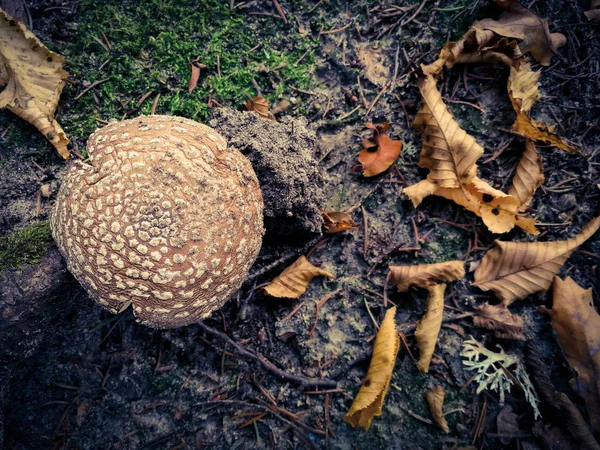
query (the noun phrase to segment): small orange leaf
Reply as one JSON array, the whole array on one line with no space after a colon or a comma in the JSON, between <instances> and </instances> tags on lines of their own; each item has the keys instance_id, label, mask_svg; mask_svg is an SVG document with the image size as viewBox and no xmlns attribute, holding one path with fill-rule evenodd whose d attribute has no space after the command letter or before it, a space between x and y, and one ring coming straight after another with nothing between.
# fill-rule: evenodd
<instances>
[{"instance_id":1,"label":"small orange leaf","mask_svg":"<svg viewBox=\"0 0 600 450\"><path fill-rule=\"evenodd\" d=\"M244 105L248 111L254 111L258 114L263 118L273 120L272 116L269 111L268 100L261 96L257 96L248 101Z\"/></svg>"},{"instance_id":2,"label":"small orange leaf","mask_svg":"<svg viewBox=\"0 0 600 450\"><path fill-rule=\"evenodd\" d=\"M299 298L306 290L311 280L316 276L327 276L330 280L334 278L333 274L325 270L319 268L313 265L307 260L305 256L300 256L293 264L288 267L277 277L266 286L262 288L263 292L272 297L287 298Z\"/></svg>"},{"instance_id":3,"label":"small orange leaf","mask_svg":"<svg viewBox=\"0 0 600 450\"><path fill-rule=\"evenodd\" d=\"M356 224L354 224L353 220L350 214L342 212L330 211L332 212L324 212L323 215L324 222L323 225L326 233L337 233L343 231L356 229L358 228Z\"/></svg>"},{"instance_id":4,"label":"small orange leaf","mask_svg":"<svg viewBox=\"0 0 600 450\"><path fill-rule=\"evenodd\" d=\"M372 138L363 141L363 149L359 154L358 159L362 166L363 176L368 177L377 175L385 171L394 163L401 153L402 146L402 142L398 140L393 140L385 135L390 126L389 123L375 124L367 123L366 127L374 131Z\"/></svg>"},{"instance_id":5,"label":"small orange leaf","mask_svg":"<svg viewBox=\"0 0 600 450\"><path fill-rule=\"evenodd\" d=\"M443 404L445 396L445 393L442 387L438 385L433 389L425 392L425 397L429 407L432 416L437 425L446 433L450 431L446 420L443 413Z\"/></svg>"},{"instance_id":6,"label":"small orange leaf","mask_svg":"<svg viewBox=\"0 0 600 450\"><path fill-rule=\"evenodd\" d=\"M344 421L354 427L360 426L368 431L373 418L381 415L383 402L388 390L399 347L399 338L395 326L395 320L396 306L388 310L377 334L374 346L372 359L365 379L348 412L344 417Z\"/></svg>"},{"instance_id":7,"label":"small orange leaf","mask_svg":"<svg viewBox=\"0 0 600 450\"><path fill-rule=\"evenodd\" d=\"M192 62L189 63L191 70L191 76L188 85L188 92L191 94L196 87L200 76L200 68Z\"/></svg>"}]
</instances>

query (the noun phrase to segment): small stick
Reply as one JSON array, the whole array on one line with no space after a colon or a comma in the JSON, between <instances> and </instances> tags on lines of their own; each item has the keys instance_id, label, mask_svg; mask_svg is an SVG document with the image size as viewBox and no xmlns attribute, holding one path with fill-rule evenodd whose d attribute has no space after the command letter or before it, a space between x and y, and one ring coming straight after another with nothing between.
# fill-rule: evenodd
<instances>
[{"instance_id":1,"label":"small stick","mask_svg":"<svg viewBox=\"0 0 600 450\"><path fill-rule=\"evenodd\" d=\"M159 93L158 93L154 100L151 111L151 113L153 116L156 112L157 107L159 99L160 99L161 94Z\"/></svg>"},{"instance_id":2,"label":"small stick","mask_svg":"<svg viewBox=\"0 0 600 450\"><path fill-rule=\"evenodd\" d=\"M382 89L373 101L365 114L365 117L368 116L371 111L375 105L386 91L391 84L389 81L388 83L386 83Z\"/></svg>"},{"instance_id":3,"label":"small stick","mask_svg":"<svg viewBox=\"0 0 600 450\"><path fill-rule=\"evenodd\" d=\"M415 367L418 367L417 361L415 359L412 354L407 342L406 337L404 333L400 332L401 333L398 333L400 338L404 345L409 355L409 356L415 365Z\"/></svg>"},{"instance_id":4,"label":"small stick","mask_svg":"<svg viewBox=\"0 0 600 450\"><path fill-rule=\"evenodd\" d=\"M275 7L281 18L285 24L288 24L288 22L283 10L277 0L272 0Z\"/></svg>"},{"instance_id":5,"label":"small stick","mask_svg":"<svg viewBox=\"0 0 600 450\"><path fill-rule=\"evenodd\" d=\"M365 208L361 205L361 209L363 217L363 236L364 234L363 243L363 255L366 261L367 257L368 249L368 220Z\"/></svg>"},{"instance_id":6,"label":"small stick","mask_svg":"<svg viewBox=\"0 0 600 450\"><path fill-rule=\"evenodd\" d=\"M279 321L282 323L286 321L298 312L305 304L304 300L303 302L301 302L297 305L294 308L289 314Z\"/></svg>"},{"instance_id":7,"label":"small stick","mask_svg":"<svg viewBox=\"0 0 600 450\"><path fill-rule=\"evenodd\" d=\"M487 412L487 401L485 400L479 416L476 426L472 441L472 445L474 445L477 439L481 433L481 428Z\"/></svg>"},{"instance_id":8,"label":"small stick","mask_svg":"<svg viewBox=\"0 0 600 450\"><path fill-rule=\"evenodd\" d=\"M112 50L112 46L105 33L101 30L100 32L102 36L105 41L108 48L108 50Z\"/></svg>"},{"instance_id":9,"label":"small stick","mask_svg":"<svg viewBox=\"0 0 600 450\"><path fill-rule=\"evenodd\" d=\"M429 425L434 425L433 421L432 421L429 419L423 417L415 413L411 410L406 408L402 408L404 411L414 418L420 421Z\"/></svg>"},{"instance_id":10,"label":"small stick","mask_svg":"<svg viewBox=\"0 0 600 450\"><path fill-rule=\"evenodd\" d=\"M311 48L308 48L300 57L297 61L293 63L293 66L296 67L307 55L310 52Z\"/></svg>"},{"instance_id":11,"label":"small stick","mask_svg":"<svg viewBox=\"0 0 600 450\"><path fill-rule=\"evenodd\" d=\"M103 83L109 80L109 78L105 78L105 79L100 80L93 83L89 86L87 87L75 97L75 101L76 100L80 99L83 95L93 88L94 88Z\"/></svg>"},{"instance_id":12,"label":"small stick","mask_svg":"<svg viewBox=\"0 0 600 450\"><path fill-rule=\"evenodd\" d=\"M221 77L220 62L220 55L218 54L216 55L217 61L217 76L220 77Z\"/></svg>"},{"instance_id":13,"label":"small stick","mask_svg":"<svg viewBox=\"0 0 600 450\"><path fill-rule=\"evenodd\" d=\"M341 121L351 116L352 115L362 107L362 105L359 105L353 109L349 112L344 114L335 120Z\"/></svg>"},{"instance_id":14,"label":"small stick","mask_svg":"<svg viewBox=\"0 0 600 450\"><path fill-rule=\"evenodd\" d=\"M325 303L330 299L339 293L342 289L343 288L339 288L326 296L317 303L316 306L315 320L313 325L309 333L309 337L311 336L315 329L316 328L319 316L320 310Z\"/></svg>"},{"instance_id":15,"label":"small stick","mask_svg":"<svg viewBox=\"0 0 600 450\"><path fill-rule=\"evenodd\" d=\"M464 101L458 100L453 100L446 97L442 97L444 101L448 102L449 103L460 104L470 106L479 110L483 113L485 114L486 110L483 108L475 104Z\"/></svg>"},{"instance_id":16,"label":"small stick","mask_svg":"<svg viewBox=\"0 0 600 450\"><path fill-rule=\"evenodd\" d=\"M352 24L353 23L350 23L345 26L340 28L339 28L326 31L320 31L319 36L324 35L336 34L337 33L342 32L349 28Z\"/></svg>"}]
</instances>

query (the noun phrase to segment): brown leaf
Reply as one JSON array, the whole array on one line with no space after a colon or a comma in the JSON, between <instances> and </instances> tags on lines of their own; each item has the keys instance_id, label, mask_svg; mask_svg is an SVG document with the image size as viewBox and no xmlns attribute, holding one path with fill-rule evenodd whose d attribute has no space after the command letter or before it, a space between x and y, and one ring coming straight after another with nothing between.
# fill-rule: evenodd
<instances>
[{"instance_id":1,"label":"brown leaf","mask_svg":"<svg viewBox=\"0 0 600 450\"><path fill-rule=\"evenodd\" d=\"M525 337L523 333L525 328L523 319L518 315L511 313L504 303L497 305L492 305L487 303L477 308L473 321L474 326L494 330L496 337L506 339L512 339L526 341Z\"/></svg>"},{"instance_id":2,"label":"brown leaf","mask_svg":"<svg viewBox=\"0 0 600 450\"><path fill-rule=\"evenodd\" d=\"M254 111L258 114L263 118L267 119L274 120L269 111L268 100L261 96L257 96L248 101L244 105L248 111Z\"/></svg>"},{"instance_id":3,"label":"brown leaf","mask_svg":"<svg viewBox=\"0 0 600 450\"><path fill-rule=\"evenodd\" d=\"M600 226L600 217L596 217L585 226L580 233L572 238L563 241L545 242L527 242L521 243L495 241L495 247L486 253L480 265L475 272L475 281L474 285L485 291L492 290L499 299L508 304L532 294L545 292L550 286L554 277L574 250L595 233Z\"/></svg>"},{"instance_id":4,"label":"brown leaf","mask_svg":"<svg viewBox=\"0 0 600 450\"><path fill-rule=\"evenodd\" d=\"M423 288L428 288L435 285L440 282L448 282L458 280L465 276L464 265L463 261L456 260L433 264L427 264L408 266L389 266L390 272L389 279L392 284L395 284L400 292L405 292L412 286Z\"/></svg>"},{"instance_id":5,"label":"brown leaf","mask_svg":"<svg viewBox=\"0 0 600 450\"><path fill-rule=\"evenodd\" d=\"M540 71L533 71L529 62L516 62L510 66L510 74L508 80L508 89L512 103L516 110L524 113L528 113L541 96L538 88L539 84Z\"/></svg>"},{"instance_id":6,"label":"brown leaf","mask_svg":"<svg viewBox=\"0 0 600 450\"><path fill-rule=\"evenodd\" d=\"M188 92L191 94L196 87L200 76L200 69L197 65L192 62L189 63L191 70L191 74L190 79L188 85Z\"/></svg>"},{"instance_id":7,"label":"brown leaf","mask_svg":"<svg viewBox=\"0 0 600 450\"><path fill-rule=\"evenodd\" d=\"M69 159L70 155L67 146L69 142L64 131L54 118L54 114L63 88L68 75L63 68L64 58L48 49L42 42L21 23L8 16L4 11L0 10L0 84L6 84L5 88L0 93L0 108L6 108L23 119L35 126L54 146L63 158Z\"/></svg>"},{"instance_id":8,"label":"brown leaf","mask_svg":"<svg viewBox=\"0 0 600 450\"><path fill-rule=\"evenodd\" d=\"M584 12L584 13L588 20L596 22L600 22L600 0L591 0L590 9L590 10Z\"/></svg>"},{"instance_id":9,"label":"brown leaf","mask_svg":"<svg viewBox=\"0 0 600 450\"><path fill-rule=\"evenodd\" d=\"M566 43L566 37L559 33L550 33L548 27L548 21L540 18L516 1L513 1L502 16L497 20L485 19L475 23L473 27L485 30L489 30L494 32L501 36L513 38L521 39L520 48L523 53L531 52L534 58L543 66L548 66L553 56L558 54L557 49Z\"/></svg>"},{"instance_id":10,"label":"brown leaf","mask_svg":"<svg viewBox=\"0 0 600 450\"><path fill-rule=\"evenodd\" d=\"M332 273L314 266L307 260L305 256L300 256L293 264L288 267L277 277L266 286L262 288L263 292L270 296L282 298L299 298L306 290L311 280L316 276L325 276L332 280L334 277Z\"/></svg>"},{"instance_id":11,"label":"brown leaf","mask_svg":"<svg viewBox=\"0 0 600 450\"><path fill-rule=\"evenodd\" d=\"M578 443L581 450L600 450L600 445L591 432L580 411L565 394L556 391L555 395L556 399L560 406L566 420L566 424L569 431Z\"/></svg>"},{"instance_id":12,"label":"brown leaf","mask_svg":"<svg viewBox=\"0 0 600 450\"><path fill-rule=\"evenodd\" d=\"M433 418L435 422L445 433L449 433L449 428L446 420L443 413L443 404L445 396L445 393L442 387L438 385L434 389L426 391L424 395L429 406L430 411Z\"/></svg>"},{"instance_id":13,"label":"brown leaf","mask_svg":"<svg viewBox=\"0 0 600 450\"><path fill-rule=\"evenodd\" d=\"M527 138L539 141L556 147L571 153L579 152L578 149L555 133L553 127L547 125L542 123L538 123L525 113L517 112L517 117L513 127L514 131L522 135Z\"/></svg>"},{"instance_id":14,"label":"brown leaf","mask_svg":"<svg viewBox=\"0 0 600 450\"><path fill-rule=\"evenodd\" d=\"M568 276L564 281L555 276L553 283L553 304L552 309L544 311L550 314L552 324L569 365L578 372L577 378L572 380L572 385L575 391L584 399L591 423L596 431L600 431L600 317L594 308L591 288L586 290L581 288Z\"/></svg>"},{"instance_id":15,"label":"brown leaf","mask_svg":"<svg viewBox=\"0 0 600 450\"><path fill-rule=\"evenodd\" d=\"M395 320L396 306L387 311L379 329L374 345L373 354L367 375L348 412L344 417L344 421L354 427L360 426L367 432L374 416L381 416L384 398L388 390L399 347L399 338L395 326Z\"/></svg>"},{"instance_id":16,"label":"brown leaf","mask_svg":"<svg viewBox=\"0 0 600 450\"><path fill-rule=\"evenodd\" d=\"M420 352L420 357L417 366L420 372L427 373L434 352L442 322L444 306L444 295L446 284L438 284L433 286L428 287L429 295L426 306L426 311L423 317L418 321L415 333L415 335Z\"/></svg>"},{"instance_id":17,"label":"brown leaf","mask_svg":"<svg viewBox=\"0 0 600 450\"><path fill-rule=\"evenodd\" d=\"M390 126L388 123L374 125L367 122L366 127L373 130L373 138L364 140L363 143L363 149L359 154L358 159L361 165L363 172L363 176L368 177L377 175L388 169L397 159L401 153L402 145L402 141L390 139L386 134Z\"/></svg>"},{"instance_id":18,"label":"brown leaf","mask_svg":"<svg viewBox=\"0 0 600 450\"><path fill-rule=\"evenodd\" d=\"M519 210L524 211L530 204L536 191L544 181L542 161L538 151L533 142L527 140L525 146L525 151L517 167L512 186L509 190L509 194L518 199L520 203Z\"/></svg>"},{"instance_id":19,"label":"brown leaf","mask_svg":"<svg viewBox=\"0 0 600 450\"><path fill-rule=\"evenodd\" d=\"M323 225L326 233L338 233L338 232L356 229L358 228L356 224L354 224L352 217L350 214L342 212L331 211L329 212L324 212L323 215L324 222Z\"/></svg>"}]
</instances>

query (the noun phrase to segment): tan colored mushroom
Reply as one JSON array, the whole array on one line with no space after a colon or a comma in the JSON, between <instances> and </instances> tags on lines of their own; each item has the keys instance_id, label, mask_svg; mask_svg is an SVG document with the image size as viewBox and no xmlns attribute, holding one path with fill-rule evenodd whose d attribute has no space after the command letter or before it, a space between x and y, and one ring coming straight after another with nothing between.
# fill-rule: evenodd
<instances>
[{"instance_id":1,"label":"tan colored mushroom","mask_svg":"<svg viewBox=\"0 0 600 450\"><path fill-rule=\"evenodd\" d=\"M232 293L240 287L261 246L263 231L263 201L257 178L249 161L238 151L227 147L226 141L211 128L188 119L168 116L148 116L110 124L92 134L87 145L90 164L77 161L71 165L63 179L51 221L54 237L69 269L94 300L114 314L131 306L139 322L155 328L172 328L197 322L223 306Z\"/></svg>"}]
</instances>

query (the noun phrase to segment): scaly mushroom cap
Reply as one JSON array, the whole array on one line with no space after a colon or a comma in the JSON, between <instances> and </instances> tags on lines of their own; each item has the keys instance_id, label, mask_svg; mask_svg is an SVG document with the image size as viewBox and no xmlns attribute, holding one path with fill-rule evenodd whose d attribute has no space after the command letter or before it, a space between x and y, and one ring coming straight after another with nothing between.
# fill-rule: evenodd
<instances>
[{"instance_id":1,"label":"scaly mushroom cap","mask_svg":"<svg viewBox=\"0 0 600 450\"><path fill-rule=\"evenodd\" d=\"M172 328L197 322L221 307L233 292L239 288L260 249L263 231L263 201L257 178L249 161L236 150L227 148L226 141L211 128L187 119L168 116L147 116L107 125L90 136L87 147L91 165L76 161L69 168L61 185L51 222L54 237L69 269L94 300L115 314L131 305L140 323L157 328Z\"/></svg>"}]
</instances>

